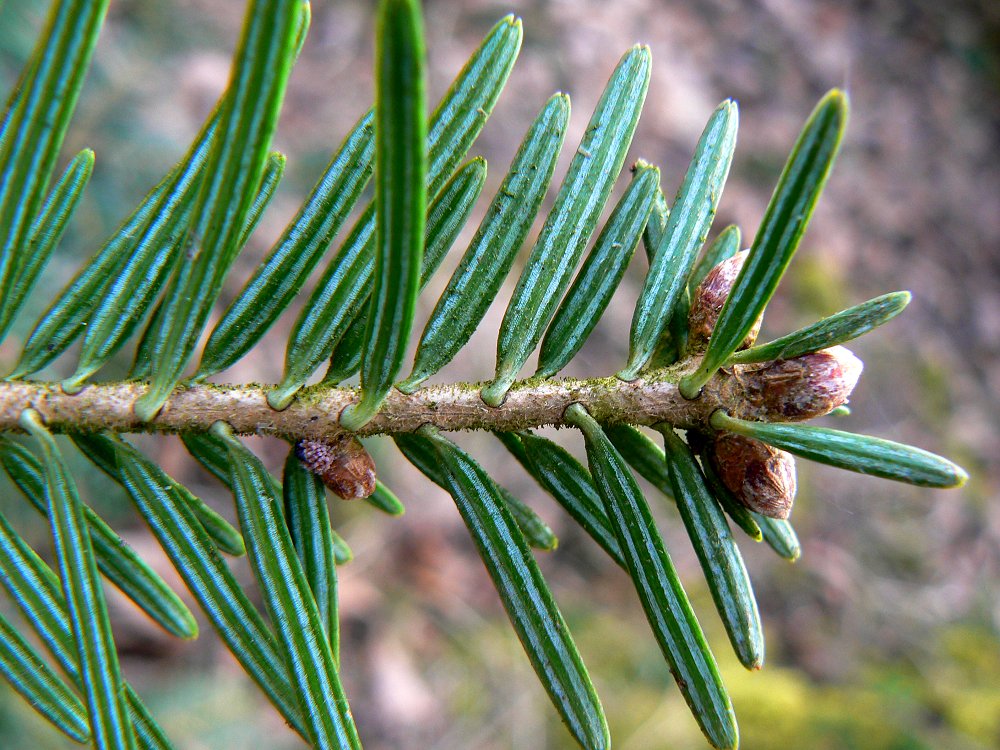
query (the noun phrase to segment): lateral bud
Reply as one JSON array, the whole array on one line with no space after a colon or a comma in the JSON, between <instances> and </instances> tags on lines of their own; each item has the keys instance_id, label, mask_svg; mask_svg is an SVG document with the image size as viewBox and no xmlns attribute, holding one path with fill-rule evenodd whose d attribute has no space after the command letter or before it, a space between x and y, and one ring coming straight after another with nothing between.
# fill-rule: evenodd
<instances>
[{"instance_id":1,"label":"lateral bud","mask_svg":"<svg viewBox=\"0 0 1000 750\"><path fill-rule=\"evenodd\" d=\"M824 415L847 402L862 372L863 364L852 352L840 345L786 360L777 360L759 365L734 367L734 377L742 384L744 391L744 402L739 410L742 418L764 421L802 421Z\"/></svg>"},{"instance_id":2,"label":"lateral bud","mask_svg":"<svg viewBox=\"0 0 1000 750\"><path fill-rule=\"evenodd\" d=\"M330 441L324 441L308 439L299 440L295 445L295 453L303 466L322 480L325 486L342 499L367 498L376 490L376 474L374 462L360 441L352 435L345 434Z\"/></svg>"},{"instance_id":3,"label":"lateral bud","mask_svg":"<svg viewBox=\"0 0 1000 750\"><path fill-rule=\"evenodd\" d=\"M722 308L749 254L749 250L743 250L713 267L697 287L692 296L688 319L688 349L693 352L702 351L706 348L719 317ZM750 347L756 339L760 329L762 317L759 317L739 348L744 349Z\"/></svg>"},{"instance_id":4,"label":"lateral bud","mask_svg":"<svg viewBox=\"0 0 1000 750\"><path fill-rule=\"evenodd\" d=\"M726 432L718 432L715 436L708 452L709 459L722 482L738 501L750 510L771 518L784 519L789 518L797 488L795 463L792 455L754 439Z\"/></svg>"}]
</instances>

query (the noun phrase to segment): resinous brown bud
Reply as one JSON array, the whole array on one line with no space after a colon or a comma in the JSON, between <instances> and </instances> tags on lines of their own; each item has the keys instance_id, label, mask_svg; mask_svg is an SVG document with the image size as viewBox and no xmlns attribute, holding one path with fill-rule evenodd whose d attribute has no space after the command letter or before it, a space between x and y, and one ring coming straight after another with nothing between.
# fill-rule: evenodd
<instances>
[{"instance_id":1,"label":"resinous brown bud","mask_svg":"<svg viewBox=\"0 0 1000 750\"><path fill-rule=\"evenodd\" d=\"M709 457L714 469L723 483L740 503L751 510L768 517L786 519L790 514L796 491L796 470L793 456L785 452L754 439L730 433L718 432L709 450Z\"/></svg>"},{"instance_id":2,"label":"resinous brown bud","mask_svg":"<svg viewBox=\"0 0 1000 750\"><path fill-rule=\"evenodd\" d=\"M691 351L701 351L705 349L717 322L722 308L750 251L745 249L713 267L698 286L692 296L688 318L688 346ZM753 344L760 330L761 318L757 319L753 328L738 348L747 348Z\"/></svg>"},{"instance_id":3,"label":"resinous brown bud","mask_svg":"<svg viewBox=\"0 0 1000 750\"><path fill-rule=\"evenodd\" d=\"M862 372L863 364L853 353L840 345L787 360L778 360L760 365L734 368L734 375L742 384L746 395L739 416L764 421L801 421L824 415L847 402Z\"/></svg>"},{"instance_id":4,"label":"resinous brown bud","mask_svg":"<svg viewBox=\"0 0 1000 750\"><path fill-rule=\"evenodd\" d=\"M375 491L376 475L374 462L359 440L352 435L344 435L332 441L300 440L295 445L296 456L309 471L320 477L327 488L343 499L362 498L368 497Z\"/></svg>"}]
</instances>

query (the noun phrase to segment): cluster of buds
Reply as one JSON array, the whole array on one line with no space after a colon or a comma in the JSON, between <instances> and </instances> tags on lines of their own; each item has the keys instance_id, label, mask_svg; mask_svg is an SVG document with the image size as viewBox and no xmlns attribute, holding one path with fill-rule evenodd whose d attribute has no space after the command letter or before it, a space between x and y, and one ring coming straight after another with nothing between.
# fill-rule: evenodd
<instances>
[{"instance_id":1,"label":"cluster of buds","mask_svg":"<svg viewBox=\"0 0 1000 750\"><path fill-rule=\"evenodd\" d=\"M331 441L312 440L308 439L299 440L295 445L296 456L305 468L319 477L327 488L342 499L366 498L372 495L376 487L376 474L374 462L364 447L356 437L346 433Z\"/></svg>"},{"instance_id":2,"label":"cluster of buds","mask_svg":"<svg viewBox=\"0 0 1000 750\"><path fill-rule=\"evenodd\" d=\"M843 346L832 347L790 358L745 365L735 364L728 370L731 377L726 391L732 417L773 422L806 420L821 416L846 403L860 376L863 366L860 360ZM704 457L736 500L751 510L766 516L784 519L790 514L796 490L795 459L788 453L751 438L719 431L704 438ZM726 299L746 259L748 251L743 251L715 266L694 291L689 314L689 350L694 353L705 350ZM759 318L739 348L752 347L762 324Z\"/></svg>"}]
</instances>

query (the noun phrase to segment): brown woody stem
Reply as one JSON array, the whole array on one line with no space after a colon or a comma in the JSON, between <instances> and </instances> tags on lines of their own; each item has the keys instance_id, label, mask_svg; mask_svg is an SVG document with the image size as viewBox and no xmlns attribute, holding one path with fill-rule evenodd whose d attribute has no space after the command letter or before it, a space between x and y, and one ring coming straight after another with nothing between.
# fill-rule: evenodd
<instances>
[{"instance_id":1,"label":"brown woody stem","mask_svg":"<svg viewBox=\"0 0 1000 750\"><path fill-rule=\"evenodd\" d=\"M266 404L267 386L235 386L203 384L177 388L156 418L147 424L135 417L133 405L148 389L144 383L129 382L88 385L75 395L65 394L55 383L0 382L0 431L19 431L18 419L25 408L34 408L53 431L76 432L107 430L122 433L208 431L213 423L222 419L240 434L267 434L289 439L333 437L343 432L337 420L345 407L359 399L358 389L316 386L304 389L288 408L278 412ZM730 399L728 378L714 380L698 399L689 401L680 395L676 383L681 371L676 367L627 383L614 378L580 380L570 379L531 379L514 384L502 407L488 407L478 395L483 384L452 384L422 388L410 396L393 390L378 414L357 433L363 436L411 432L428 423L444 431L488 430L509 431L564 424L563 413L571 403L582 403L593 417L603 423L652 424L663 421L681 428L707 426L711 413Z\"/></svg>"}]
</instances>

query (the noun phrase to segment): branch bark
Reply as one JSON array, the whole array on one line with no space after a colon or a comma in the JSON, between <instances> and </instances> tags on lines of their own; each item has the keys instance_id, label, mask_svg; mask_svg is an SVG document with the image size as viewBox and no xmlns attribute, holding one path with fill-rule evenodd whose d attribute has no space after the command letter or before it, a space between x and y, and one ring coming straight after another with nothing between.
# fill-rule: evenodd
<instances>
[{"instance_id":1,"label":"branch bark","mask_svg":"<svg viewBox=\"0 0 1000 750\"><path fill-rule=\"evenodd\" d=\"M694 401L682 397L675 383L683 372L677 367L629 383L613 378L580 380L572 379L531 379L514 384L502 407L489 407L478 395L483 384L454 384L426 387L409 396L393 390L377 416L357 433L362 436L411 432L428 423L444 431L490 430L509 431L564 424L563 413L570 404L582 403L593 417L604 423L654 424L663 421L680 428L705 427L713 411L733 402L732 379L723 372ZM89 385L75 395L65 394L56 383L0 382L0 431L19 431L18 417L25 408L35 408L51 430L64 432L111 431L122 433L153 432L203 432L220 419L242 434L268 434L288 439L328 439L344 433L337 419L346 406L359 400L358 389L315 386L303 390L289 408L276 412L266 402L267 386L203 384L177 388L156 418L146 424L136 417L132 406L147 390L146 383L126 382Z\"/></svg>"}]
</instances>

